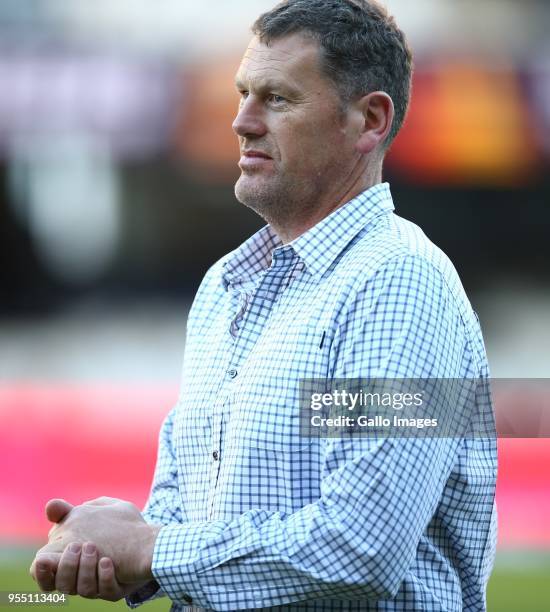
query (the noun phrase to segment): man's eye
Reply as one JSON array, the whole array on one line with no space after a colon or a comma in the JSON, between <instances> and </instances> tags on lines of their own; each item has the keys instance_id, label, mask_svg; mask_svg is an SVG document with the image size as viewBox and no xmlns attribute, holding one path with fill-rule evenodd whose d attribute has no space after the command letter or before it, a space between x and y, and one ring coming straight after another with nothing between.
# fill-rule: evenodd
<instances>
[{"instance_id":1,"label":"man's eye","mask_svg":"<svg viewBox=\"0 0 550 612\"><path fill-rule=\"evenodd\" d=\"M267 98L269 102L276 104L281 104L286 102L285 98L279 95L275 94L269 94L268 98Z\"/></svg>"},{"instance_id":2,"label":"man's eye","mask_svg":"<svg viewBox=\"0 0 550 612\"><path fill-rule=\"evenodd\" d=\"M249 92L247 91L239 91L240 96L238 104L240 109L243 105L249 94Z\"/></svg>"}]
</instances>

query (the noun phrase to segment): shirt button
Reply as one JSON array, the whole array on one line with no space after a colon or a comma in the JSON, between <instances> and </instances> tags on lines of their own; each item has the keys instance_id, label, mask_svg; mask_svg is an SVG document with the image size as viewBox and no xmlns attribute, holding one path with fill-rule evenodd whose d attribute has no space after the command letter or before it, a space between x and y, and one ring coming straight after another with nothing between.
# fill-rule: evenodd
<instances>
[{"instance_id":1,"label":"shirt button","mask_svg":"<svg viewBox=\"0 0 550 612\"><path fill-rule=\"evenodd\" d=\"M183 600L187 603L191 604L192 602L193 601L191 596L187 594L184 594L182 597Z\"/></svg>"},{"instance_id":2,"label":"shirt button","mask_svg":"<svg viewBox=\"0 0 550 612\"><path fill-rule=\"evenodd\" d=\"M219 457L219 454L217 450L216 450L212 452L213 459L217 461Z\"/></svg>"},{"instance_id":3,"label":"shirt button","mask_svg":"<svg viewBox=\"0 0 550 612\"><path fill-rule=\"evenodd\" d=\"M226 371L229 378L234 379L237 375L238 373L236 369L232 368Z\"/></svg>"}]
</instances>

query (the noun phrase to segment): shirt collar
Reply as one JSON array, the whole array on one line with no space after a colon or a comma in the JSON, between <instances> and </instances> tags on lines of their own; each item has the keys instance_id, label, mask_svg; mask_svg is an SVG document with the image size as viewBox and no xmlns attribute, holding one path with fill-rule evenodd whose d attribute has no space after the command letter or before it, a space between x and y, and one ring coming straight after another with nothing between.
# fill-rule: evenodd
<instances>
[{"instance_id":1,"label":"shirt collar","mask_svg":"<svg viewBox=\"0 0 550 612\"><path fill-rule=\"evenodd\" d=\"M374 186L358 195L326 217L309 230L290 243L296 252L305 263L307 271L315 276L322 275L343 251L357 234L373 221L376 217L393 211L394 207L388 183L381 183Z\"/></svg>"},{"instance_id":2,"label":"shirt collar","mask_svg":"<svg viewBox=\"0 0 550 612\"><path fill-rule=\"evenodd\" d=\"M229 255L223 266L222 283L225 289L236 282L246 282L271 266L273 253L276 249L293 249L304 263L308 272L315 276L320 275L326 271L336 258L359 232L379 216L393 211L394 207L388 183L380 183L363 192L336 210L303 234L284 247L280 239L269 225L265 226Z\"/></svg>"},{"instance_id":3,"label":"shirt collar","mask_svg":"<svg viewBox=\"0 0 550 612\"><path fill-rule=\"evenodd\" d=\"M253 235L234 251L230 253L223 266L222 277L222 284L225 290L231 285L244 282L256 276L271 266L273 251L277 248L282 246L282 242L268 224Z\"/></svg>"}]
</instances>

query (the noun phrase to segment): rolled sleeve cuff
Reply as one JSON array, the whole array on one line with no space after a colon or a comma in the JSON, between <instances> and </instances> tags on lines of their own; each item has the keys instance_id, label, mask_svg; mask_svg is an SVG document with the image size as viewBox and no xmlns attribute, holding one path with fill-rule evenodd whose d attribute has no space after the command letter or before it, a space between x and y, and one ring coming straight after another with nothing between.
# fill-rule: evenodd
<instances>
[{"instance_id":1,"label":"rolled sleeve cuff","mask_svg":"<svg viewBox=\"0 0 550 612\"><path fill-rule=\"evenodd\" d=\"M157 537L153 554L152 573L164 593L173 601L188 605L192 604L208 608L208 603L203 592L198 583L197 574L200 557L200 552L206 539L219 532L219 528L215 523L197 522L198 523L171 524L162 528Z\"/></svg>"}]
</instances>

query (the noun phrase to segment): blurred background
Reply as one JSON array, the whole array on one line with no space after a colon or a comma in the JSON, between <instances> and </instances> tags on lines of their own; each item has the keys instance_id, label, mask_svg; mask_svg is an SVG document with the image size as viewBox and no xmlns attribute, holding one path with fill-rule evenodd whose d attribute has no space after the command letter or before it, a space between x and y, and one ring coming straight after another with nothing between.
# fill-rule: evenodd
<instances>
[{"instance_id":1,"label":"blurred background","mask_svg":"<svg viewBox=\"0 0 550 612\"><path fill-rule=\"evenodd\" d=\"M252 0L204 5L176 0L157 3L134 0L2 0L0 10L0 590L34 590L26 571L34 550L47 538L44 502L56 495L77 503L101 495L121 497L142 505L148 495L160 423L177 398L187 310L205 269L261 226L262 221L233 198L238 148L230 127L238 102L232 81L256 15L274 5L272 1ZM387 5L407 34L416 56L413 101L408 120L384 167L400 215L416 222L453 260L482 323L494 378L550 379L550 39L550 4L534 0L388 0ZM550 442L541 430L499 439L499 550L489 593L489 611L550 610ZM504 404L521 414L548 405L548 393L540 392L528 407L522 394L506 395ZM102 603L72 600L72 607L101 609ZM167 601L151 606L167 610Z\"/></svg>"}]
</instances>

